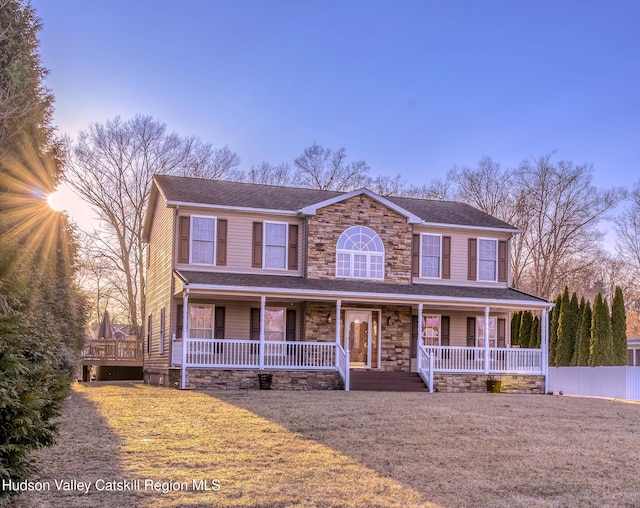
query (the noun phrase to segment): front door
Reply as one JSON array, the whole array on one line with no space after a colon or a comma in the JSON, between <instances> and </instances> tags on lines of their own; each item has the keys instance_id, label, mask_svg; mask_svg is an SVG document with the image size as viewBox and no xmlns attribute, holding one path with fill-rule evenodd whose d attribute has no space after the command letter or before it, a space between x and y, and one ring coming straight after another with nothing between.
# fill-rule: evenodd
<instances>
[{"instance_id":1,"label":"front door","mask_svg":"<svg viewBox=\"0 0 640 508\"><path fill-rule=\"evenodd\" d=\"M350 354L350 367L367 367L371 365L372 323L372 312L364 310L347 310L345 313L345 342L344 346L349 348Z\"/></svg>"}]
</instances>

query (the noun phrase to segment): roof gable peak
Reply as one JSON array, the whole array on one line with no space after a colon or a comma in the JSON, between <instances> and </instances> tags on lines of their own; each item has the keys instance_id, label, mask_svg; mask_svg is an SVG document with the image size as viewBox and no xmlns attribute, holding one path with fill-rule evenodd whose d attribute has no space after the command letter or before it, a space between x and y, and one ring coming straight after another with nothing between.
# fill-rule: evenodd
<instances>
[{"instance_id":1,"label":"roof gable peak","mask_svg":"<svg viewBox=\"0 0 640 508\"><path fill-rule=\"evenodd\" d=\"M299 210L301 214L308 215L315 215L319 209L344 201L356 196L365 195L392 210L407 218L408 223L422 223L422 219L404 208L383 197L367 188L363 187L352 191L338 195L304 207Z\"/></svg>"}]
</instances>

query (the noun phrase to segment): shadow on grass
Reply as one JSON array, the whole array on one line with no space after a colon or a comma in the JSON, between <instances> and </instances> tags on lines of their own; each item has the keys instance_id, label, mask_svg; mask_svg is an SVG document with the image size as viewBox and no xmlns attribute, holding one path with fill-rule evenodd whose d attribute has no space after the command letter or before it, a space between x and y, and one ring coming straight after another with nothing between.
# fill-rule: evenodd
<instances>
[{"instance_id":1,"label":"shadow on grass","mask_svg":"<svg viewBox=\"0 0 640 508\"><path fill-rule=\"evenodd\" d=\"M59 420L59 433L54 446L40 450L35 455L39 471L29 480L50 486L48 490L22 492L16 499L15 505L22 508L45 507L74 507L133 506L142 498L142 494L138 492L99 490L108 488L107 482L124 482L128 475L123 465L123 458L121 452L122 438L112 430L96 404L89 399L84 391L78 389L79 385L75 385L69 397L64 403L63 412ZM85 485L89 486L88 492L84 491Z\"/></svg>"},{"instance_id":2,"label":"shadow on grass","mask_svg":"<svg viewBox=\"0 0 640 508\"><path fill-rule=\"evenodd\" d=\"M207 392L208 396L250 412L308 440L331 449L420 495L422 500L449 507L476 506L530 507L535 506L640 506L640 480L634 470L624 465L637 463L640 458L636 428L640 408L611 401L524 395L468 394L433 394L366 392Z\"/></svg>"},{"instance_id":3,"label":"shadow on grass","mask_svg":"<svg viewBox=\"0 0 640 508\"><path fill-rule=\"evenodd\" d=\"M424 502L418 493L393 479L370 468L347 455L245 409L207 394L144 386L111 385L107 386L88 385L80 390L96 404L111 430L123 440L120 450L126 477L152 478L160 482L172 482L187 487L134 499L138 506L286 507L396 507L435 506Z\"/></svg>"},{"instance_id":4,"label":"shadow on grass","mask_svg":"<svg viewBox=\"0 0 640 508\"><path fill-rule=\"evenodd\" d=\"M87 467L97 475L120 475L113 480L136 478L186 485L172 491L94 496L89 504L71 504L68 500L27 506L112 506L122 501L123 506L304 507L479 506L640 506L640 481L630 465L640 462L636 429L640 407L610 402L537 396L416 394L264 391L195 392L118 383L77 386L65 419L75 423L67 432L71 462L49 474L80 477ZM99 457L111 451L113 463L105 470ZM205 490L194 486L219 486L219 490ZM73 448L84 442L82 454ZM87 425L88 420L98 421L98 425ZM74 421L84 417L82 426Z\"/></svg>"}]
</instances>

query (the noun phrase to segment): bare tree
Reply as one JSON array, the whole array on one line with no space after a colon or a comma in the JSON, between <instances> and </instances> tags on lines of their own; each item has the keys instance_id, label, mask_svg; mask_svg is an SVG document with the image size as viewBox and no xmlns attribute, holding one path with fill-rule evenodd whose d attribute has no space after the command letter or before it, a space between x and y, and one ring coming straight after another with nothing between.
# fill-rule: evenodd
<instances>
[{"instance_id":1,"label":"bare tree","mask_svg":"<svg viewBox=\"0 0 640 508\"><path fill-rule=\"evenodd\" d=\"M223 178L234 171L239 162L238 156L225 147L219 151L195 138L184 138L166 131L166 125L148 116L137 116L131 120L123 121L118 117L103 124L92 124L87 130L80 133L78 141L70 152L65 178L78 193L100 216L105 230L95 234L104 258L110 260L122 275L131 325L143 335L146 306L143 290L145 286L144 257L142 238L142 228L153 175L162 174Z\"/></svg>"},{"instance_id":2,"label":"bare tree","mask_svg":"<svg viewBox=\"0 0 640 508\"><path fill-rule=\"evenodd\" d=\"M247 173L242 173L240 177L241 181L258 184L262 184L286 186L292 184L292 176L289 164L283 163L275 165L264 160L260 165L252 165L250 169Z\"/></svg>"},{"instance_id":3,"label":"bare tree","mask_svg":"<svg viewBox=\"0 0 640 508\"><path fill-rule=\"evenodd\" d=\"M394 176L385 175L370 179L367 185L372 191L382 196L402 196L406 186L406 182L399 173L398 175Z\"/></svg>"},{"instance_id":4,"label":"bare tree","mask_svg":"<svg viewBox=\"0 0 640 508\"><path fill-rule=\"evenodd\" d=\"M367 184L369 167L364 160L350 162L346 161L347 156L345 148L341 148L336 151L324 148L318 144L314 144L304 150L301 156L294 160L294 165L299 171L295 182L298 186L323 190L344 191L354 190Z\"/></svg>"},{"instance_id":5,"label":"bare tree","mask_svg":"<svg viewBox=\"0 0 640 508\"><path fill-rule=\"evenodd\" d=\"M448 179L443 180L435 179L431 183L420 185L422 186L411 185L403 189L401 195L407 197L423 199L427 199L445 201L450 201L455 199L454 196L453 183Z\"/></svg>"},{"instance_id":6,"label":"bare tree","mask_svg":"<svg viewBox=\"0 0 640 508\"><path fill-rule=\"evenodd\" d=\"M447 178L454 183L456 190L455 199L468 203L485 212L508 222L512 221L515 214L513 187L513 170L502 170L499 163L495 163L489 156L481 158L476 169L455 166L447 173Z\"/></svg>"},{"instance_id":7,"label":"bare tree","mask_svg":"<svg viewBox=\"0 0 640 508\"><path fill-rule=\"evenodd\" d=\"M519 267L518 279L522 288L544 297L550 298L561 290L565 280L578 274L594 263L593 250L599 245L602 235L597 228L598 224L626 195L623 189L600 190L592 185L592 168L589 164L578 165L565 161L551 162L552 154L532 160L525 160L518 169L515 182L523 201L519 210L522 215L515 224L527 224L526 229L522 234L524 263Z\"/></svg>"},{"instance_id":8,"label":"bare tree","mask_svg":"<svg viewBox=\"0 0 640 508\"><path fill-rule=\"evenodd\" d=\"M88 319L88 324L98 324L103 317L105 310L109 310L111 317L121 322L128 322L128 300L122 271L117 269L117 265L112 258L110 252L106 252L101 239L98 234L82 232L79 242L82 247L78 261L78 283L83 289L87 297Z\"/></svg>"},{"instance_id":9,"label":"bare tree","mask_svg":"<svg viewBox=\"0 0 640 508\"><path fill-rule=\"evenodd\" d=\"M629 286L625 294L625 300L626 304L637 312L640 312L640 180L635 186L629 197L630 201L627 207L619 216L616 221L617 242L616 247L618 255L625 265L626 269L625 274L625 278Z\"/></svg>"}]
</instances>

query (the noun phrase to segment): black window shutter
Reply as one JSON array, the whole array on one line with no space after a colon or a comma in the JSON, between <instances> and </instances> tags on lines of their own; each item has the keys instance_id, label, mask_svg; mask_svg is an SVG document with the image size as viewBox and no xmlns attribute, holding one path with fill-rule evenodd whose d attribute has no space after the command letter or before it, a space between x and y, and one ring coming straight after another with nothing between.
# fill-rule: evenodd
<instances>
[{"instance_id":1,"label":"black window shutter","mask_svg":"<svg viewBox=\"0 0 640 508\"><path fill-rule=\"evenodd\" d=\"M477 238L468 238L468 279L473 281L477 280Z\"/></svg>"},{"instance_id":2,"label":"black window shutter","mask_svg":"<svg viewBox=\"0 0 640 508\"><path fill-rule=\"evenodd\" d=\"M420 234L414 234L412 241L412 257L411 261L412 277L419 277L420 275L419 271L420 261Z\"/></svg>"},{"instance_id":3,"label":"black window shutter","mask_svg":"<svg viewBox=\"0 0 640 508\"><path fill-rule=\"evenodd\" d=\"M250 308L250 340L259 340L260 336L260 308Z\"/></svg>"},{"instance_id":4,"label":"black window shutter","mask_svg":"<svg viewBox=\"0 0 640 508\"><path fill-rule=\"evenodd\" d=\"M498 242L498 282L506 282L507 278L507 241L502 240Z\"/></svg>"},{"instance_id":5,"label":"black window shutter","mask_svg":"<svg viewBox=\"0 0 640 508\"><path fill-rule=\"evenodd\" d=\"M289 227L288 250L288 270L298 270L298 233L299 229L298 225L294 224L290 224Z\"/></svg>"},{"instance_id":6,"label":"black window shutter","mask_svg":"<svg viewBox=\"0 0 640 508\"><path fill-rule=\"evenodd\" d=\"M217 219L217 235L216 258L216 264L219 266L226 266L227 262L227 231L228 223L227 219Z\"/></svg>"},{"instance_id":7,"label":"black window shutter","mask_svg":"<svg viewBox=\"0 0 640 508\"><path fill-rule=\"evenodd\" d=\"M225 339L225 307L217 306L215 308L215 318L214 339Z\"/></svg>"},{"instance_id":8,"label":"black window shutter","mask_svg":"<svg viewBox=\"0 0 640 508\"><path fill-rule=\"evenodd\" d=\"M190 216L180 216L179 219L179 230L178 237L179 235L178 252L178 262L183 263L189 263L190 231Z\"/></svg>"},{"instance_id":9,"label":"black window shutter","mask_svg":"<svg viewBox=\"0 0 640 508\"><path fill-rule=\"evenodd\" d=\"M451 237L447 236L442 236L442 279L451 279Z\"/></svg>"},{"instance_id":10,"label":"black window shutter","mask_svg":"<svg viewBox=\"0 0 640 508\"><path fill-rule=\"evenodd\" d=\"M503 318L498 318L497 323L497 347L502 348L506 347L506 320Z\"/></svg>"},{"instance_id":11,"label":"black window shutter","mask_svg":"<svg viewBox=\"0 0 640 508\"><path fill-rule=\"evenodd\" d=\"M262 255L263 233L263 222L253 222L253 245L252 266L255 268L262 268Z\"/></svg>"},{"instance_id":12,"label":"black window shutter","mask_svg":"<svg viewBox=\"0 0 640 508\"><path fill-rule=\"evenodd\" d=\"M184 307L182 304L178 304L176 310L177 314L176 315L176 338L183 338L183 323L184 311Z\"/></svg>"},{"instance_id":13,"label":"black window shutter","mask_svg":"<svg viewBox=\"0 0 640 508\"><path fill-rule=\"evenodd\" d=\"M450 346L450 316L441 316L441 346Z\"/></svg>"},{"instance_id":14,"label":"black window shutter","mask_svg":"<svg viewBox=\"0 0 640 508\"><path fill-rule=\"evenodd\" d=\"M467 317L467 347L476 347L476 319L473 317Z\"/></svg>"},{"instance_id":15,"label":"black window shutter","mask_svg":"<svg viewBox=\"0 0 640 508\"><path fill-rule=\"evenodd\" d=\"M286 312L286 341L296 341L296 309L288 309Z\"/></svg>"}]
</instances>

